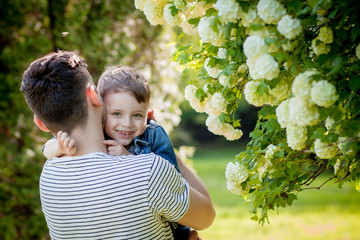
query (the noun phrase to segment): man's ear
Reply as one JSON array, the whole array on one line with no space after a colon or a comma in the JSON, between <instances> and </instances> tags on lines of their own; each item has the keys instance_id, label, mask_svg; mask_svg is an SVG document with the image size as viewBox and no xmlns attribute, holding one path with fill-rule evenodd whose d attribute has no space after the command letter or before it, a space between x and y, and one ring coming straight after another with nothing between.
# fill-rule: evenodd
<instances>
[{"instance_id":1,"label":"man's ear","mask_svg":"<svg viewBox=\"0 0 360 240\"><path fill-rule=\"evenodd\" d=\"M101 100L100 100L94 85L89 85L86 91L86 96L94 106L102 106L102 104Z\"/></svg>"},{"instance_id":2,"label":"man's ear","mask_svg":"<svg viewBox=\"0 0 360 240\"><path fill-rule=\"evenodd\" d=\"M37 126L43 131L46 132L50 132L50 131L37 116L34 114L34 121Z\"/></svg>"}]
</instances>

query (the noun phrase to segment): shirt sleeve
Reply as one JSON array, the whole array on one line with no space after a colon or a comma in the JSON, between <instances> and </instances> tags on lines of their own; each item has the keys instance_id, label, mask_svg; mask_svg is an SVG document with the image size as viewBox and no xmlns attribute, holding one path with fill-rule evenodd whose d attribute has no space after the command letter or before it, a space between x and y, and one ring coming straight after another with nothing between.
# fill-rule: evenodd
<instances>
[{"instance_id":1,"label":"shirt sleeve","mask_svg":"<svg viewBox=\"0 0 360 240\"><path fill-rule=\"evenodd\" d=\"M160 215L164 217L169 221L175 222L181 218L185 214L188 209L190 200L189 197L189 186L188 182L184 179L180 175L169 162L158 156L154 155L155 157L150 173L149 183L148 190L148 197L150 206Z\"/></svg>"}]
</instances>

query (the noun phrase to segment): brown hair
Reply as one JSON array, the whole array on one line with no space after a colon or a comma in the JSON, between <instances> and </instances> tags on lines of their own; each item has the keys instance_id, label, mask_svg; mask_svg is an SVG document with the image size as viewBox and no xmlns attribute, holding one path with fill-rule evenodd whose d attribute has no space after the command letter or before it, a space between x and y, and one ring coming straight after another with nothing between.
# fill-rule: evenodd
<instances>
[{"instance_id":1,"label":"brown hair","mask_svg":"<svg viewBox=\"0 0 360 240\"><path fill-rule=\"evenodd\" d=\"M101 76L98 82L97 87L102 98L108 93L116 92L115 93L124 91L132 94L136 98L137 102L142 103L148 103L150 99L150 93L149 82L144 76L139 73L134 69L130 67L124 66L112 66L107 68Z\"/></svg>"},{"instance_id":2,"label":"brown hair","mask_svg":"<svg viewBox=\"0 0 360 240\"><path fill-rule=\"evenodd\" d=\"M56 53L51 53L31 63L22 76L22 82L20 90L23 92L25 99L30 108L52 133L62 130L70 133L77 126L85 124L87 120L87 105L85 93L87 84L93 82L86 65L85 61L73 52L60 51Z\"/></svg>"}]
</instances>

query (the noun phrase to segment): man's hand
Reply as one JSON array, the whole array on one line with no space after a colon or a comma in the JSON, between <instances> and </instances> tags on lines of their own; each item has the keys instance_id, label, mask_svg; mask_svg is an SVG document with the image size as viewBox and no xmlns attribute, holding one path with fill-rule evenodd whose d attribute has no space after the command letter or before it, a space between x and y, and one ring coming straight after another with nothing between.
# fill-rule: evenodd
<instances>
[{"instance_id":1,"label":"man's hand","mask_svg":"<svg viewBox=\"0 0 360 240\"><path fill-rule=\"evenodd\" d=\"M107 146L108 154L111 155L115 156L128 155L132 155L131 153L127 151L127 150L123 145L118 142L114 140L104 140L103 143L104 144Z\"/></svg>"},{"instance_id":2,"label":"man's hand","mask_svg":"<svg viewBox=\"0 0 360 240\"><path fill-rule=\"evenodd\" d=\"M76 153L77 152L77 148L75 142L75 140L70 137L66 132L60 131L57 134L58 148L60 152L64 155L72 155Z\"/></svg>"}]
</instances>

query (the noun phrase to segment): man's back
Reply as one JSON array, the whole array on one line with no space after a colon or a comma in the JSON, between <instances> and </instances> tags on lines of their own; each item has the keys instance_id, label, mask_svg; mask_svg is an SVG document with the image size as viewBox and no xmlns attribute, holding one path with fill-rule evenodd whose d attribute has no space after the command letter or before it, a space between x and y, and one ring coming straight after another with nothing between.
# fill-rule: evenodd
<instances>
[{"instance_id":1,"label":"man's back","mask_svg":"<svg viewBox=\"0 0 360 240\"><path fill-rule=\"evenodd\" d=\"M40 181L40 192L43 211L53 239L172 239L171 229L165 218L169 221L176 221L184 215L188 208L189 202L189 195L188 185L185 180L181 178L172 165L163 159L153 154L122 157L115 157L102 153L93 153L79 157L58 158L53 160L48 160L43 169Z\"/></svg>"}]
</instances>

